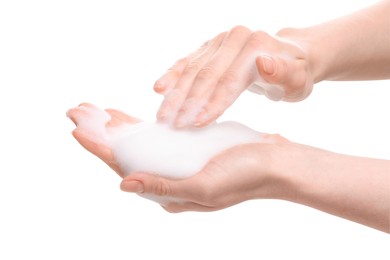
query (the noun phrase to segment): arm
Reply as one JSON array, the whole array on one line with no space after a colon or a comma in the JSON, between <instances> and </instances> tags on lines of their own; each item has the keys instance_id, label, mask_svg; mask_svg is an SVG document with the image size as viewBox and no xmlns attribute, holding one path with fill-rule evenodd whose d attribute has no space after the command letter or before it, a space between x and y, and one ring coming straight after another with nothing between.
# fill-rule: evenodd
<instances>
[{"instance_id":1,"label":"arm","mask_svg":"<svg viewBox=\"0 0 390 260\"><path fill-rule=\"evenodd\" d=\"M390 1L386 0L378 3L372 6L357 12L325 23L310 27L301 29L291 29L293 28L282 29L277 35L283 38L289 39L302 46L308 55L311 70L315 82L326 80L355 80L378 79L385 79L390 78Z\"/></svg>"},{"instance_id":2,"label":"arm","mask_svg":"<svg viewBox=\"0 0 390 260\"><path fill-rule=\"evenodd\" d=\"M344 155L296 144L292 144L282 152L289 162L288 164L280 164L281 167L280 172L286 173L285 177L292 185L292 194L286 197L287 199L297 203L306 205L337 216L347 219L390 233L390 161L384 160L366 158Z\"/></svg>"},{"instance_id":3,"label":"arm","mask_svg":"<svg viewBox=\"0 0 390 260\"><path fill-rule=\"evenodd\" d=\"M212 211L228 207L247 200L269 198L287 200L302 204L385 231L390 233L389 219L390 197L390 161L362 158L338 154L303 145L293 143L277 135L268 135L264 134L262 143L243 144L224 151L210 160L199 173L189 178L173 180L145 173L132 173L123 180L121 188L126 191L166 197L170 202L163 205L166 210L176 212L188 210L203 211ZM77 126L72 133L82 146L105 162L122 177L126 175L118 162L107 140L110 138L110 134L118 133L115 128L130 124L134 124L141 121L116 110L109 109L105 112L90 104L84 104L70 110L66 113ZM173 196L174 200L170 201Z\"/></svg>"},{"instance_id":4,"label":"arm","mask_svg":"<svg viewBox=\"0 0 390 260\"><path fill-rule=\"evenodd\" d=\"M170 180L152 175L137 173L132 174L123 180L121 187L124 191L148 193L163 196L179 198L181 203L174 202L163 205L165 209L171 212L192 211L211 211L228 207L246 200L267 198L288 200L297 203L306 205L343 218L390 233L390 161L349 156L335 153L287 141L282 139L273 144L253 144L236 147L212 159L201 172L191 178L183 180Z\"/></svg>"}]
</instances>

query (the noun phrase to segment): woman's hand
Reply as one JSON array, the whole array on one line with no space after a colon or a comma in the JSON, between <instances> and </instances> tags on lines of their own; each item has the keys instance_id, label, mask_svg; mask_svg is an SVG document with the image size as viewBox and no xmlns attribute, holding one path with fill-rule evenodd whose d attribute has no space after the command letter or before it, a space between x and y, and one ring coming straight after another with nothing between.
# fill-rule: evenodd
<instances>
[{"instance_id":1,"label":"woman's hand","mask_svg":"<svg viewBox=\"0 0 390 260\"><path fill-rule=\"evenodd\" d=\"M276 199L282 199L309 206L334 215L360 223L390 233L390 218L389 214L390 200L390 161L350 156L334 153L316 148L294 143L276 135L270 135L271 143L248 144L234 147L213 158L199 173L187 179L179 180L172 180L144 173L134 173L124 178L121 184L122 190L152 197L160 196L167 198L162 205L168 212L197 211L212 211L225 208L247 200L267 198Z\"/></svg>"},{"instance_id":2,"label":"woman's hand","mask_svg":"<svg viewBox=\"0 0 390 260\"><path fill-rule=\"evenodd\" d=\"M163 205L167 210L176 212L186 210L209 211L227 207L249 199L272 197L281 197L280 191L286 192L287 188L278 188L282 182L277 180L282 178L276 178L278 164L274 161L276 147L290 142L278 135L270 135L264 134L262 138L264 143L245 144L226 150L209 161L202 171L187 179L173 180L146 173L132 173L122 181L121 188L126 191L161 197L168 197L173 198L175 202ZM91 104L84 103L79 106L68 111L67 115L76 124L76 129L72 132L77 141L86 149L101 159L122 177L126 175L119 166L112 149L105 139L111 133L115 133L114 128L127 124L134 124L140 122L141 120L114 109L107 109L103 111ZM104 119L107 111L110 118ZM89 124L92 120L93 124Z\"/></svg>"},{"instance_id":3,"label":"woman's hand","mask_svg":"<svg viewBox=\"0 0 390 260\"><path fill-rule=\"evenodd\" d=\"M163 207L170 212L193 211L212 211L228 207L247 200L264 198L283 199L306 205L386 232L390 232L389 212L390 200L390 161L357 157L339 154L291 142L277 135L263 135L264 143L243 144L224 151L210 160L200 172L190 178L179 180L173 180L146 173L132 173L123 179L121 187L124 191L139 193L146 197L152 197L159 196L163 198ZM106 110L110 118L106 120L95 122L94 115L101 119L100 111L95 107L89 104L82 104L81 106L68 111L68 115L77 127L73 132L74 137L79 141L81 145L104 161L122 177L124 176L114 155L112 150L105 140L106 134L112 133L113 128L126 124L133 124L141 121L116 110ZM87 122L91 119L94 123L93 127ZM82 124L86 119L87 125Z\"/></svg>"},{"instance_id":4,"label":"woman's hand","mask_svg":"<svg viewBox=\"0 0 390 260\"><path fill-rule=\"evenodd\" d=\"M173 180L145 173L132 173L123 179L121 189L128 192L136 192L146 196L161 197L163 201L162 205L168 212L196 211L213 211L228 207L247 200L263 198L284 198L289 189L288 185L278 175L279 164L274 160L276 146L290 142L285 139L277 135L268 135L266 138L267 143L246 144L237 146L227 150L213 158L209 162L201 171L192 177L179 180Z\"/></svg>"},{"instance_id":5,"label":"woman's hand","mask_svg":"<svg viewBox=\"0 0 390 260\"><path fill-rule=\"evenodd\" d=\"M238 26L227 32L222 33L206 43L195 52L187 57L180 60L156 82L154 88L157 93L164 94L165 98L157 114L159 120L172 122L177 128L191 125L198 126L204 126L218 118L239 96L245 90L254 84L259 86L255 92L261 93L274 100L297 101L304 99L309 95L312 89L313 81L305 52L296 43L271 36L261 31L252 31L242 26Z\"/></svg>"}]
</instances>

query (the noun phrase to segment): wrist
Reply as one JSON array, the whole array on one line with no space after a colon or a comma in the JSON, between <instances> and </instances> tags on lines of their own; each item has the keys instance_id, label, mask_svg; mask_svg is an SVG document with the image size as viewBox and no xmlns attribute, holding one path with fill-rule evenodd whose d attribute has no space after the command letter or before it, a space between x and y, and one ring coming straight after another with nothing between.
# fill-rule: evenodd
<instances>
[{"instance_id":1,"label":"wrist","mask_svg":"<svg viewBox=\"0 0 390 260\"><path fill-rule=\"evenodd\" d=\"M258 188L254 198L257 199L278 199L296 202L300 201L301 191L305 185L307 185L306 181L303 177L309 169L313 167L311 164L316 157L317 156L309 154L314 152L309 150L314 148L294 143L287 140L277 135L269 135L271 142L263 144L258 144L256 150L255 149L254 167L256 171L258 185L256 185Z\"/></svg>"},{"instance_id":2,"label":"wrist","mask_svg":"<svg viewBox=\"0 0 390 260\"><path fill-rule=\"evenodd\" d=\"M357 157L335 153L316 148L298 144L291 143L285 145L278 153L279 166L276 172L284 184L278 198L304 205L347 219L387 232L389 232L389 198L390 193L388 188L390 164L385 160Z\"/></svg>"},{"instance_id":3,"label":"wrist","mask_svg":"<svg viewBox=\"0 0 390 260\"><path fill-rule=\"evenodd\" d=\"M317 41L315 36L315 32L309 29L284 28L277 32L276 36L280 38L291 42L298 46L305 54L305 58L308 64L308 71L313 81L313 83L317 83L326 79L326 70L328 62L327 61L327 57L321 54L325 53L321 48L321 43Z\"/></svg>"},{"instance_id":4,"label":"wrist","mask_svg":"<svg viewBox=\"0 0 390 260\"><path fill-rule=\"evenodd\" d=\"M313 180L315 183L315 176L320 172L326 172L330 163L328 162L333 162L334 153L316 148L291 142L284 142L273 146L271 165L273 182L277 184L273 198L286 200L302 204L307 204L306 202L310 194L314 194L319 186L313 185Z\"/></svg>"}]
</instances>

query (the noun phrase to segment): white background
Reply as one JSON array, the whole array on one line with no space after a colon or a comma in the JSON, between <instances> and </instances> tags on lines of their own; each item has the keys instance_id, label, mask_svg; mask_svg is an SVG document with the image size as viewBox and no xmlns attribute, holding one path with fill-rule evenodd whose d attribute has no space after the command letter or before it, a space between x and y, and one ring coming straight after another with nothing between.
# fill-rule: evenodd
<instances>
[{"instance_id":1,"label":"white background","mask_svg":"<svg viewBox=\"0 0 390 260\"><path fill-rule=\"evenodd\" d=\"M317 1L300 0L173 1L13 1L1 0L0 5L0 216L0 259L259 259L390 259L388 234L303 206L282 201L268 200L250 201L219 212L170 214L154 203L119 190L120 179L106 165L83 149L70 135L73 125L65 116L66 110L85 101L104 107L118 108L140 118L152 120L162 98L152 91L153 82L176 60L194 50L205 41L217 34L239 24L273 33L285 26L303 27L328 20L371 4L375 0ZM269 101L264 97L245 92L227 112L221 120L236 120L262 132L279 133L294 141L338 152L362 156L390 159L390 145L388 119L390 88L390 81L368 81L364 82L323 82L317 85L311 96L303 102L293 104Z\"/></svg>"}]
</instances>

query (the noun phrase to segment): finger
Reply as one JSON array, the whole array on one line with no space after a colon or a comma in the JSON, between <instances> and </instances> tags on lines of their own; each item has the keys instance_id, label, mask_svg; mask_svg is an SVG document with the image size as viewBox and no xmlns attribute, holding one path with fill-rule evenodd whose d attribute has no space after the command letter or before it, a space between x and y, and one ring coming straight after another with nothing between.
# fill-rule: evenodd
<instances>
[{"instance_id":1,"label":"finger","mask_svg":"<svg viewBox=\"0 0 390 260\"><path fill-rule=\"evenodd\" d=\"M95 155L105 161L109 158L113 158L113 155L111 149L102 142L101 142L99 137L94 136L94 134L88 131L81 128L76 128L72 133L72 134L77 141L87 150Z\"/></svg>"},{"instance_id":2,"label":"finger","mask_svg":"<svg viewBox=\"0 0 390 260\"><path fill-rule=\"evenodd\" d=\"M272 38L264 32L254 32L248 37L244 47L233 63L231 65L220 78L216 87L208 103L203 109L201 113L196 118L194 124L196 126L204 126L214 121L238 98L240 94L250 86L256 78L257 74L255 63L256 53L259 53L263 48L268 46L270 41Z\"/></svg>"},{"instance_id":3,"label":"finger","mask_svg":"<svg viewBox=\"0 0 390 260\"><path fill-rule=\"evenodd\" d=\"M94 108L96 107L91 104L87 103L81 103L79 106L68 110L66 114L72 121L77 127L79 123L83 118L84 118L88 117L90 114L90 112L88 108Z\"/></svg>"},{"instance_id":4,"label":"finger","mask_svg":"<svg viewBox=\"0 0 390 260\"><path fill-rule=\"evenodd\" d=\"M289 101L297 101L307 97L310 93L311 88L307 88L306 85L309 84L306 69L306 61L303 59L288 59L275 56L266 55L262 55L256 58L256 63L257 69L262 78L268 83L278 85L284 88L285 95L284 100Z\"/></svg>"},{"instance_id":5,"label":"finger","mask_svg":"<svg viewBox=\"0 0 390 260\"><path fill-rule=\"evenodd\" d=\"M94 137L93 134L83 129L75 129L72 133L76 140L87 150L99 158L103 161L116 172L119 176L123 178L123 174L119 166L114 159L114 155L113 154L112 149L103 143L99 142L99 138Z\"/></svg>"},{"instance_id":6,"label":"finger","mask_svg":"<svg viewBox=\"0 0 390 260\"><path fill-rule=\"evenodd\" d=\"M209 189L209 182L199 177L203 173L199 173L189 178L185 179L170 179L155 175L151 174L143 173L131 173L130 175L124 178L120 186L123 191L141 193L146 193L153 194L159 196L168 196L182 199L186 201L191 201L198 202L202 201L207 195L211 189Z\"/></svg>"},{"instance_id":7,"label":"finger","mask_svg":"<svg viewBox=\"0 0 390 260\"><path fill-rule=\"evenodd\" d=\"M198 127L206 125L214 121L223 114L226 109L237 99L244 90L246 90L252 80L251 71L251 58L245 55L240 54L240 56L234 62L223 74L220 78L207 104L203 107L201 111L195 118L193 125Z\"/></svg>"},{"instance_id":8,"label":"finger","mask_svg":"<svg viewBox=\"0 0 390 260\"><path fill-rule=\"evenodd\" d=\"M205 51L191 60L184 69L182 74L177 83L171 91L167 93L164 100L161 105L159 110L157 114L157 118L161 121L168 121L174 119L178 110L187 96L188 92L192 85L194 79L199 71L207 62L219 47L222 41L225 34L221 34L214 39Z\"/></svg>"},{"instance_id":9,"label":"finger","mask_svg":"<svg viewBox=\"0 0 390 260\"><path fill-rule=\"evenodd\" d=\"M168 71L155 82L154 87L154 91L160 94L164 94L168 92L169 92L170 88L171 90L177 82L184 69L187 65L189 60L192 56L189 56L189 57L178 60Z\"/></svg>"},{"instance_id":10,"label":"finger","mask_svg":"<svg viewBox=\"0 0 390 260\"><path fill-rule=\"evenodd\" d=\"M112 109L106 109L105 111L111 116L111 120L106 124L107 126L112 127L118 126L124 123L133 124L135 124L142 121L142 120L139 119L128 115L118 110Z\"/></svg>"},{"instance_id":11,"label":"finger","mask_svg":"<svg viewBox=\"0 0 390 260\"><path fill-rule=\"evenodd\" d=\"M157 93L161 94L165 94L169 92L176 84L183 72L185 68L188 64L193 58L198 56L208 49L207 48L211 45L211 42L216 39L212 39L212 40L206 42L199 48L194 52L189 55L185 58L179 60L162 76L156 81L154 85L154 89Z\"/></svg>"},{"instance_id":12,"label":"finger","mask_svg":"<svg viewBox=\"0 0 390 260\"><path fill-rule=\"evenodd\" d=\"M229 67L240 52L251 32L250 30L242 26L238 26L229 31L229 32L224 39L221 45L212 57L198 73L184 103L180 109L175 123L176 127L183 127L191 123L192 125L195 115L199 113L201 109L213 92L221 76Z\"/></svg>"},{"instance_id":13,"label":"finger","mask_svg":"<svg viewBox=\"0 0 390 260\"><path fill-rule=\"evenodd\" d=\"M80 119L86 116L87 115L86 111L82 110L81 110L78 108L71 108L73 109L69 109L66 113L66 116L71 119L72 122L77 126L79 123Z\"/></svg>"}]
</instances>

